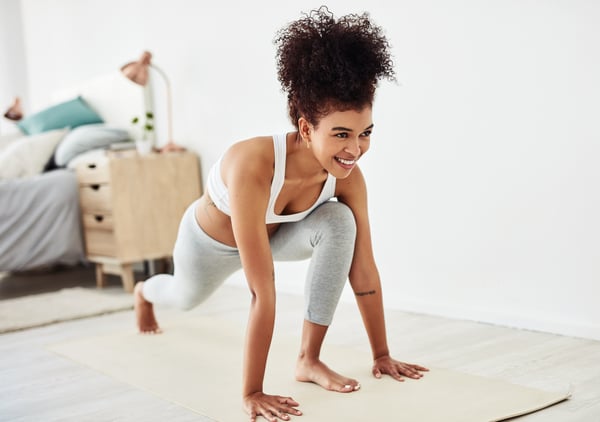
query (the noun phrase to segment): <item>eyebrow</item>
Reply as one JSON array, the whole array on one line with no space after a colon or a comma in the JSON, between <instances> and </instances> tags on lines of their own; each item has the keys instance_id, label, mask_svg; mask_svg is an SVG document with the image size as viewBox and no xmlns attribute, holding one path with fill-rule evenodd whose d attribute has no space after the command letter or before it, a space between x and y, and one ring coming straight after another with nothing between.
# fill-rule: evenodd
<instances>
[{"instance_id":1,"label":"eyebrow","mask_svg":"<svg viewBox=\"0 0 600 422\"><path fill-rule=\"evenodd\" d=\"M335 131L344 131L353 132L353 130L349 128L343 127L341 127L337 126L339 127L334 127L330 130ZM374 126L374 124L371 124L371 125L364 129L364 130L368 130L373 128Z\"/></svg>"}]
</instances>

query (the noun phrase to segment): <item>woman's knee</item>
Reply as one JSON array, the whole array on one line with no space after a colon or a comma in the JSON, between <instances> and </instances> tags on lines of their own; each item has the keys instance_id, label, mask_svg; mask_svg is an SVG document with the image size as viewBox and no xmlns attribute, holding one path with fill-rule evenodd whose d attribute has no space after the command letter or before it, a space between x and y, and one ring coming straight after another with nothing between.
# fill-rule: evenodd
<instances>
[{"instance_id":1,"label":"woman's knee","mask_svg":"<svg viewBox=\"0 0 600 422\"><path fill-rule=\"evenodd\" d=\"M200 291L196 291L192 292L178 292L173 299L173 304L178 310L188 311L196 307L206 300L210 294Z\"/></svg>"},{"instance_id":2,"label":"woman's knee","mask_svg":"<svg viewBox=\"0 0 600 422\"><path fill-rule=\"evenodd\" d=\"M319 218L319 228L328 235L347 240L354 241L356 234L356 222L352 210L346 205L340 202L334 201L328 201L315 210L315 218Z\"/></svg>"},{"instance_id":3,"label":"woman's knee","mask_svg":"<svg viewBox=\"0 0 600 422\"><path fill-rule=\"evenodd\" d=\"M167 274L157 274L148 279L144 284L143 292L145 299L155 304L183 310L190 310L203 302L213 291L209 291L204 287L191 282L187 279L182 279L181 276L177 277Z\"/></svg>"}]
</instances>

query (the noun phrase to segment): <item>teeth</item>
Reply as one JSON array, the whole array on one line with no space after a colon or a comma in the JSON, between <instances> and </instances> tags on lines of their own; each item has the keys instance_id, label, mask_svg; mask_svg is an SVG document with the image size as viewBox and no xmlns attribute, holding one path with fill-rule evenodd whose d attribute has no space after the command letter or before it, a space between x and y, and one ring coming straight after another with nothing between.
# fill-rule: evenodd
<instances>
[{"instance_id":1,"label":"teeth","mask_svg":"<svg viewBox=\"0 0 600 422\"><path fill-rule=\"evenodd\" d=\"M337 157L336 158L337 160L343 164L348 165L353 165L355 162L355 160L347 160Z\"/></svg>"}]
</instances>

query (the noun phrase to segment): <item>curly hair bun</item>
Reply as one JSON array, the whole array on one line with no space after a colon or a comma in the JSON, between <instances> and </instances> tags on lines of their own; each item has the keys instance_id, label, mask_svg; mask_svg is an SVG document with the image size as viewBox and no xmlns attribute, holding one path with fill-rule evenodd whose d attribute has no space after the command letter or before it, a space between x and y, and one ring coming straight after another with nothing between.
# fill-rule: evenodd
<instances>
[{"instance_id":1,"label":"curly hair bun","mask_svg":"<svg viewBox=\"0 0 600 422\"><path fill-rule=\"evenodd\" d=\"M322 6L278 31L274 42L277 47L277 64L278 78L282 86L283 91L287 93L290 118L295 126L302 115L311 123L316 124L320 118L334 108L340 110L359 109L372 104L376 86L379 80L385 78L391 81L395 79L389 44L381 28L373 24L366 12L361 15L351 14L336 19L326 6Z\"/></svg>"}]
</instances>

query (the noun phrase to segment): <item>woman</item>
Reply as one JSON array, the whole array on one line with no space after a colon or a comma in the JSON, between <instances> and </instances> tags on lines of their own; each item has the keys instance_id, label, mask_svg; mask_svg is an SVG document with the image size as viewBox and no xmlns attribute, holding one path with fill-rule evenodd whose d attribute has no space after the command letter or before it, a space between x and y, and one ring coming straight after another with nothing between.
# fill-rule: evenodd
<instances>
[{"instance_id":1,"label":"woman","mask_svg":"<svg viewBox=\"0 0 600 422\"><path fill-rule=\"evenodd\" d=\"M417 380L427 368L391 359L387 344L380 281L373 255L367 209L367 194L364 178L356 162L368 151L372 128L372 104L378 79L394 77L388 44L380 29L371 23L367 14L344 16L336 21L325 7L283 27L276 38L279 80L288 96L289 115L296 131L271 137L258 137L239 142L230 147L210 171L205 194L188 209L183 217L174 251L174 275L157 274L135 288L138 323L141 332L152 333L160 331L153 312L153 304L170 305L188 309L202 302L234 271L243 268L252 296L244 353L243 404L253 421L260 415L271 421L288 420L291 415L300 415L299 404L290 397L266 394L263 390L263 379L275 320L274 260L298 260L311 258L307 276L305 318L296 374L298 381L313 382L329 390L348 393L360 389L358 381L336 373L319 359L321 346L347 277L355 294L372 349L374 375L388 374L401 381L403 375Z\"/></svg>"}]
</instances>

